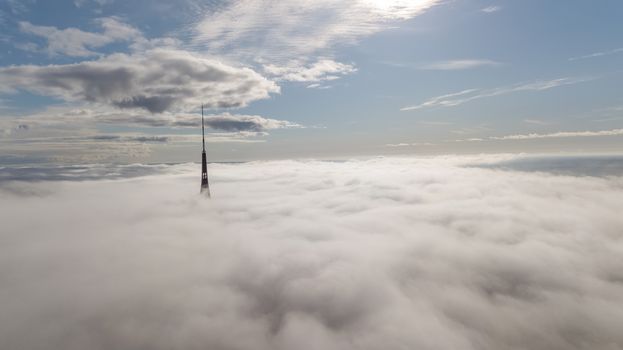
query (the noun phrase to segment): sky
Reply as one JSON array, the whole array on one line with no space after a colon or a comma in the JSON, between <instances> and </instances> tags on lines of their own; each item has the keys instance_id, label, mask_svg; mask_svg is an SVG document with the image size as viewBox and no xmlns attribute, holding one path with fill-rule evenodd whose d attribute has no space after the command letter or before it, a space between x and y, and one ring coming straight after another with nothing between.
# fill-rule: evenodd
<instances>
[{"instance_id":1,"label":"sky","mask_svg":"<svg viewBox=\"0 0 623 350\"><path fill-rule=\"evenodd\" d=\"M623 241L620 202L623 197L623 157L536 157L512 155L481 155L475 156L389 157L344 161L261 161L210 165L212 199L200 196L197 164L105 165L18 167L0 173L0 309L0 347L4 349L57 350L158 349L316 350L435 349L486 350L516 350L623 349L623 270Z\"/></svg>"},{"instance_id":2,"label":"sky","mask_svg":"<svg viewBox=\"0 0 623 350\"><path fill-rule=\"evenodd\" d=\"M591 1L489 0L301 0L202 0L149 1L87 0L1 0L0 9L0 164L42 163L153 163L198 161L200 106L205 104L209 160L216 161L305 158L336 159L344 157L399 154L516 153L620 153L623 143L623 23L623 3L616 0Z\"/></svg>"},{"instance_id":3,"label":"sky","mask_svg":"<svg viewBox=\"0 0 623 350\"><path fill-rule=\"evenodd\" d=\"M623 3L619 0L387 0L0 0L0 349L62 350L105 349L323 350L428 349L493 350L623 349L623 245L621 203L623 196ZM200 194L201 105L204 109L211 198Z\"/></svg>"}]
</instances>

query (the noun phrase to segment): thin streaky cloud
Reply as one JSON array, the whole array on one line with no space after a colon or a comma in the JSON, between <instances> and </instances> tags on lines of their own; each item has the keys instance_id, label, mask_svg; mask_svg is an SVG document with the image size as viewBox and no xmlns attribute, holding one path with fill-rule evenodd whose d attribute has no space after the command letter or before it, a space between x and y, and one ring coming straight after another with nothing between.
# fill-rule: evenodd
<instances>
[{"instance_id":1,"label":"thin streaky cloud","mask_svg":"<svg viewBox=\"0 0 623 350\"><path fill-rule=\"evenodd\" d=\"M335 80L342 76L355 73L357 70L354 65L337 62L331 59L321 59L311 64L307 64L304 62L294 60L282 66L271 64L264 65L264 72L273 78L280 81L303 82L317 83L323 81Z\"/></svg>"},{"instance_id":2,"label":"thin streaky cloud","mask_svg":"<svg viewBox=\"0 0 623 350\"><path fill-rule=\"evenodd\" d=\"M587 81L592 79L586 78L561 78L557 79L539 81L528 83L523 83L510 86L501 87L490 89L471 89L465 90L455 93L440 96L432 98L422 103L415 105L402 108L401 111L408 111L434 107L453 107L461 105L465 103L484 98L492 97L510 94L518 92L529 91L543 91L558 87L575 84Z\"/></svg>"},{"instance_id":3,"label":"thin streaky cloud","mask_svg":"<svg viewBox=\"0 0 623 350\"><path fill-rule=\"evenodd\" d=\"M610 136L614 136L623 135L623 129L612 129L614 130L591 131L581 131L563 132L559 132L543 134L539 134L535 133L527 134L510 135L499 137L490 137L491 140L524 140L533 139L556 138L579 137L589 137Z\"/></svg>"},{"instance_id":4,"label":"thin streaky cloud","mask_svg":"<svg viewBox=\"0 0 623 350\"><path fill-rule=\"evenodd\" d=\"M580 56L569 58L569 61L574 61L587 59L601 57L616 54L623 53L623 48L618 48L612 50L600 52L596 52L591 54Z\"/></svg>"},{"instance_id":5,"label":"thin streaky cloud","mask_svg":"<svg viewBox=\"0 0 623 350\"><path fill-rule=\"evenodd\" d=\"M19 22L19 28L21 32L43 38L47 41L47 46L45 50L51 55L62 55L74 57L85 57L99 55L93 49L102 47L117 42L129 42L144 39L141 32L133 26L123 22L115 17L108 17L106 18L100 18L95 21L103 30L99 33L83 31L77 28L69 28L61 29L50 26L39 26L26 21ZM23 42L21 47L29 48Z\"/></svg>"},{"instance_id":6,"label":"thin streaky cloud","mask_svg":"<svg viewBox=\"0 0 623 350\"><path fill-rule=\"evenodd\" d=\"M564 138L587 137L595 137L618 136L623 135L623 129L611 129L613 130L590 131L565 131L541 134L537 133L520 134L501 136L493 136L485 138L475 138L459 140L455 142L471 142L494 141L523 140L545 139L554 138Z\"/></svg>"},{"instance_id":7,"label":"thin streaky cloud","mask_svg":"<svg viewBox=\"0 0 623 350\"><path fill-rule=\"evenodd\" d=\"M425 142L418 142L414 143L402 143L386 144L385 147L396 148L409 147L428 146L433 146L436 144Z\"/></svg>"},{"instance_id":8,"label":"thin streaky cloud","mask_svg":"<svg viewBox=\"0 0 623 350\"><path fill-rule=\"evenodd\" d=\"M464 70L490 66L498 66L502 63L491 60L479 59L464 59L462 60L449 60L436 62L422 66L421 69L426 70Z\"/></svg>"},{"instance_id":9,"label":"thin streaky cloud","mask_svg":"<svg viewBox=\"0 0 623 350\"><path fill-rule=\"evenodd\" d=\"M455 124L453 122L435 121L418 121L417 123L422 125L435 126L446 126Z\"/></svg>"},{"instance_id":10,"label":"thin streaky cloud","mask_svg":"<svg viewBox=\"0 0 623 350\"><path fill-rule=\"evenodd\" d=\"M500 6L489 6L482 9L481 8L481 12L490 13L492 13L500 11L503 8Z\"/></svg>"},{"instance_id":11,"label":"thin streaky cloud","mask_svg":"<svg viewBox=\"0 0 623 350\"><path fill-rule=\"evenodd\" d=\"M419 109L428 107L443 106L453 100L453 98L470 94L479 91L479 89L467 89L462 91L454 93L447 94L432 98L425 102L421 104L402 108L401 111L406 111Z\"/></svg>"},{"instance_id":12,"label":"thin streaky cloud","mask_svg":"<svg viewBox=\"0 0 623 350\"><path fill-rule=\"evenodd\" d=\"M537 119L524 119L523 121L528 124L540 125L544 126L547 125L551 125L552 123L550 122Z\"/></svg>"},{"instance_id":13,"label":"thin streaky cloud","mask_svg":"<svg viewBox=\"0 0 623 350\"><path fill-rule=\"evenodd\" d=\"M113 3L115 1L113 0L74 0L74 6L75 6L79 8L85 6L85 5L90 3L94 3L100 6L109 5Z\"/></svg>"},{"instance_id":14,"label":"thin streaky cloud","mask_svg":"<svg viewBox=\"0 0 623 350\"><path fill-rule=\"evenodd\" d=\"M612 107L605 109L606 111L617 112L623 112L623 106L614 106L616 107Z\"/></svg>"},{"instance_id":15,"label":"thin streaky cloud","mask_svg":"<svg viewBox=\"0 0 623 350\"><path fill-rule=\"evenodd\" d=\"M30 6L34 4L35 1L29 0L26 1L22 0L6 0L6 4L11 12L15 15L22 15L27 13L30 12Z\"/></svg>"}]
</instances>

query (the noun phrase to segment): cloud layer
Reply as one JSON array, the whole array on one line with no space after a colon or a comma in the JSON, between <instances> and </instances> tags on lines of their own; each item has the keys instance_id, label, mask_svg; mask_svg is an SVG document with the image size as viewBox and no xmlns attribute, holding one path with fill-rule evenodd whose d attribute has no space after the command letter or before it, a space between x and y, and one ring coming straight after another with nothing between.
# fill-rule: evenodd
<instances>
[{"instance_id":1,"label":"cloud layer","mask_svg":"<svg viewBox=\"0 0 623 350\"><path fill-rule=\"evenodd\" d=\"M142 54L114 54L95 61L85 61L77 64L42 66L15 66L0 68L0 79L3 83L0 92L9 93L21 89L44 95L58 97L68 101L99 103L124 109L138 108L154 113L159 113L170 110L195 108L203 103L212 108L229 108L242 107L253 101L268 98L271 93L280 92L278 85L247 68L236 68L217 61L183 51L167 49L155 49Z\"/></svg>"},{"instance_id":2,"label":"cloud layer","mask_svg":"<svg viewBox=\"0 0 623 350\"><path fill-rule=\"evenodd\" d=\"M214 198L211 202L198 196L197 165L169 166L148 177L80 182L40 183L1 182L0 274L2 281L0 331L3 347L14 349L244 349L565 349L614 349L623 347L621 331L623 290L620 200L623 194L622 177L575 177L474 168L462 165L513 160L513 156L476 158L384 159L341 162L263 162L209 166Z\"/></svg>"}]
</instances>

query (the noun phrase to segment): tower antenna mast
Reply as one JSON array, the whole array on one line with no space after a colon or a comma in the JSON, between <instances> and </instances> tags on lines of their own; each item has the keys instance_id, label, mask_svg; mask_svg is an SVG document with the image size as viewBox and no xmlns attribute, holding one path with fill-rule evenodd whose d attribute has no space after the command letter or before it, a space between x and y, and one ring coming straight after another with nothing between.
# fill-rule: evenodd
<instances>
[{"instance_id":1,"label":"tower antenna mast","mask_svg":"<svg viewBox=\"0 0 623 350\"><path fill-rule=\"evenodd\" d=\"M205 194L209 197L211 197L207 169L207 162L205 146L205 138L204 115L204 108L203 103L201 107L202 125L202 169L201 190L199 191L203 194Z\"/></svg>"}]
</instances>

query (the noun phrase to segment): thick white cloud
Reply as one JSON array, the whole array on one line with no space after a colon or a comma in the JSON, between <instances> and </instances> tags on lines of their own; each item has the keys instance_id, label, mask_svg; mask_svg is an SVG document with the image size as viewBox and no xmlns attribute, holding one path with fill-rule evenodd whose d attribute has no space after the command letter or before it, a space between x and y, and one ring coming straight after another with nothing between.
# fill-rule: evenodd
<instances>
[{"instance_id":1,"label":"thick white cloud","mask_svg":"<svg viewBox=\"0 0 623 350\"><path fill-rule=\"evenodd\" d=\"M142 166L135 170L151 176L116 181L1 183L0 275L2 279L0 298L0 338L4 347L12 349L283 349L566 349L617 349L623 347L620 325L623 320L623 287L620 200L623 195L623 177L579 177L503 171L461 165L515 159L511 157L460 159L447 157L426 159L381 159L341 162L263 162L209 166L214 198L210 201L198 196L198 165L170 166L164 173ZM76 180L87 169L66 169ZM21 179L28 179L31 172L21 171ZM112 167L111 173L132 173Z\"/></svg>"},{"instance_id":2,"label":"thick white cloud","mask_svg":"<svg viewBox=\"0 0 623 350\"><path fill-rule=\"evenodd\" d=\"M154 49L141 54L114 54L95 61L86 61L76 64L41 66L13 66L0 68L0 92L9 93L21 88L39 94L58 97L68 101L82 101L100 103L124 109L139 108L155 113L174 110L195 108L203 103L210 108L229 108L242 107L253 101L268 98L271 93L279 93L279 86L248 68L236 68L223 63L184 51L168 49Z\"/></svg>"}]
</instances>

